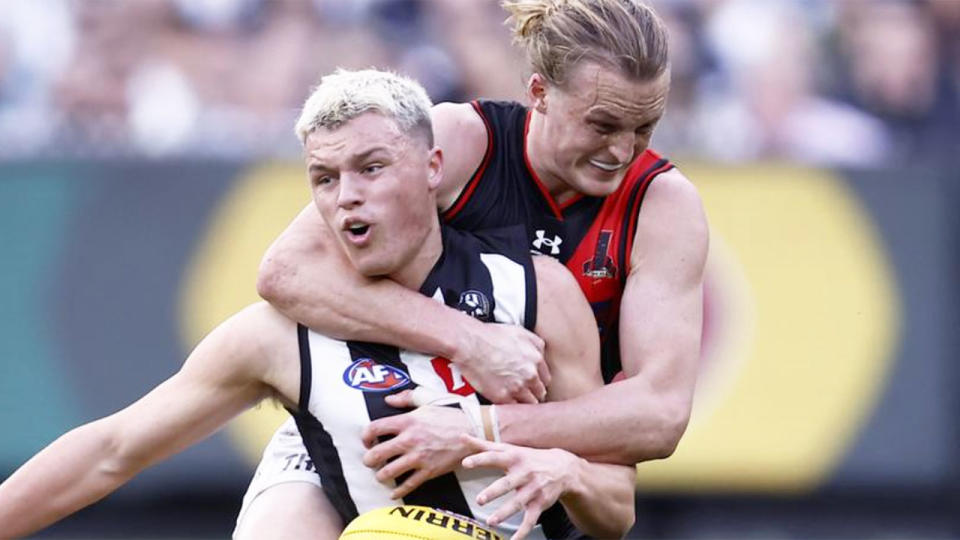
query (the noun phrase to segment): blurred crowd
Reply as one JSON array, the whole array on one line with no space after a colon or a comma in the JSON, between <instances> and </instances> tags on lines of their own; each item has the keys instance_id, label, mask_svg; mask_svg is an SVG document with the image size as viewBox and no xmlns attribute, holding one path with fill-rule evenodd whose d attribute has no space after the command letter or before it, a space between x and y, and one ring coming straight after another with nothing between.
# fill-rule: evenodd
<instances>
[{"instance_id":1,"label":"blurred crowd","mask_svg":"<svg viewBox=\"0 0 960 540\"><path fill-rule=\"evenodd\" d=\"M335 68L389 67L420 79L436 102L480 97L522 99L526 65L520 53L512 47L504 13L493 0L0 0L0 159L98 157L293 157L300 153L292 128L300 104L320 75ZM673 81L667 116L657 130L653 146L670 155L728 161L768 159L840 166L884 166L955 159L960 146L960 0L651 0L670 28Z\"/></svg>"}]
</instances>

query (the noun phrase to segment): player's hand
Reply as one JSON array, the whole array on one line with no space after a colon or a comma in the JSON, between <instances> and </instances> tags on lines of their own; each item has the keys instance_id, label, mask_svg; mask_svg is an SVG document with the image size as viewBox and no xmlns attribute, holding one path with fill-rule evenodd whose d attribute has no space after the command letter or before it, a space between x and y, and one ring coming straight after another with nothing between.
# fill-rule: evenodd
<instances>
[{"instance_id":1,"label":"player's hand","mask_svg":"<svg viewBox=\"0 0 960 540\"><path fill-rule=\"evenodd\" d=\"M377 419L366 426L362 434L362 442L368 450L363 457L363 464L377 470L376 476L379 482L388 482L408 471L414 472L392 492L392 498L402 498L428 480L452 471L459 467L461 460L473 451L459 438L460 434L473 433L473 427L465 412L458 408L439 406L424 406L408 413ZM408 399L409 392L387 398L389 404L401 408ZM379 437L394 436L387 441L379 442Z\"/></svg>"},{"instance_id":2,"label":"player's hand","mask_svg":"<svg viewBox=\"0 0 960 540\"><path fill-rule=\"evenodd\" d=\"M519 325L478 323L465 326L460 352L449 360L456 364L475 390L494 403L536 403L544 400L551 376L544 358L544 340Z\"/></svg>"},{"instance_id":3,"label":"player's hand","mask_svg":"<svg viewBox=\"0 0 960 540\"><path fill-rule=\"evenodd\" d=\"M512 496L505 500L487 520L488 525L496 526L517 512L524 511L522 523L511 540L523 539L533 528L542 512L554 504L570 487L581 459L570 452L558 449L537 449L487 441L468 435L461 435L461 442L476 453L463 459L462 464L466 469L483 468L496 468L504 472L504 476L491 484L477 495L477 504L484 505L513 491Z\"/></svg>"}]
</instances>

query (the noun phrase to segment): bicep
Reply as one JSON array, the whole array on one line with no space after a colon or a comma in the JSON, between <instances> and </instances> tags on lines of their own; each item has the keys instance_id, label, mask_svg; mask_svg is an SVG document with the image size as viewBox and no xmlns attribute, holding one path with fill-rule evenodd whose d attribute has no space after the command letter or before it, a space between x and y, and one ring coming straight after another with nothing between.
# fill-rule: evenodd
<instances>
[{"instance_id":1,"label":"bicep","mask_svg":"<svg viewBox=\"0 0 960 540\"><path fill-rule=\"evenodd\" d=\"M591 309L575 280L566 268L554 259L546 256L534 256L538 292L537 296L538 310L535 332L545 341L544 355L552 376L547 396L548 401L569 399L586 393L602 385L599 356L599 339L595 321Z\"/></svg>"},{"instance_id":2,"label":"bicep","mask_svg":"<svg viewBox=\"0 0 960 540\"><path fill-rule=\"evenodd\" d=\"M251 332L247 322L237 318L254 318L245 310L218 327L195 348L179 371L136 402L105 420L119 436L116 442L119 455L145 466L182 450L211 434L232 418L270 394L270 388L263 381L262 367L269 363L269 359L262 357L261 339Z\"/></svg>"},{"instance_id":3,"label":"bicep","mask_svg":"<svg viewBox=\"0 0 960 540\"><path fill-rule=\"evenodd\" d=\"M214 392L178 373L160 385L138 401L107 420L115 426L114 431L121 436L116 442L120 456L140 463L145 466L179 452L209 435L250 404L246 401L226 399L224 395Z\"/></svg>"},{"instance_id":4,"label":"bicep","mask_svg":"<svg viewBox=\"0 0 960 540\"><path fill-rule=\"evenodd\" d=\"M620 339L621 355L625 375L632 376L642 373L653 388L692 387L698 360L702 325L702 297L703 273L708 247L708 234L705 216L696 190L679 172L671 171L651 184L643 205L631 254L631 269L621 303Z\"/></svg>"}]
</instances>

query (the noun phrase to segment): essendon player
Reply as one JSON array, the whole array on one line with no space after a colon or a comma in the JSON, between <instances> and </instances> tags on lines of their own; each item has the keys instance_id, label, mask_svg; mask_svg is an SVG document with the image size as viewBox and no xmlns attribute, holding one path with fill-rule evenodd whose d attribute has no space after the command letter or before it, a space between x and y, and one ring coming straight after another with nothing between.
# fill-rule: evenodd
<instances>
[{"instance_id":1,"label":"essendon player","mask_svg":"<svg viewBox=\"0 0 960 540\"><path fill-rule=\"evenodd\" d=\"M596 186L600 196L574 190L569 183L555 184L552 190L546 184L552 177L550 172L538 173L529 154L536 127L531 125L538 116L536 107L529 109L516 103L480 101L467 105L445 106L451 115L466 115L481 127L488 139L481 166L442 215L448 224L462 230L480 230L492 223L525 223L530 241L530 249L560 259L576 277L594 311L603 346L603 368L605 380L609 383L620 371L618 328L620 301L631 268L630 261L641 204L653 179L674 169L673 165L651 150L642 151L632 162L625 161L617 171L623 178L612 193L605 193L606 184ZM599 68L587 67L571 75L572 84L597 77ZM604 169L590 165L602 181L604 176L612 175ZM544 92L541 81L532 80L533 92ZM595 159L588 152L583 161ZM619 149L624 155L633 156L625 150ZM456 153L455 147L447 155ZM589 168L584 174L594 173Z\"/></svg>"},{"instance_id":2,"label":"essendon player","mask_svg":"<svg viewBox=\"0 0 960 540\"><path fill-rule=\"evenodd\" d=\"M202 439L240 412L265 398L276 397L292 411L329 501L289 520L274 514L272 531L257 538L335 538L344 524L362 512L393 504L393 484L362 464L361 432L373 420L403 413L386 402L394 391L446 396L449 383L432 356L377 343L333 340L292 321L264 302L243 310L211 332L193 351L179 372L123 411L72 430L35 456L0 486L0 520L3 538L25 536L107 495L147 466ZM550 399L570 399L601 386L598 340L590 327L590 310L567 271L550 258L531 258L521 229L492 231L476 236L439 225L436 194L443 172L441 151L433 144L429 98L418 84L383 72L339 72L324 78L307 102L298 125L315 205L353 271L368 278L384 277L420 293L432 302L454 306L477 318L534 329L547 343L547 361L556 373L547 391ZM475 392L461 392L450 407L436 407L455 417L470 416L474 425L463 444L486 451L471 457L483 470L459 469L431 480L407 495L404 502L440 508L500 524L500 534L568 539L572 530L562 516L564 508L581 531L598 537L622 536L633 523L633 469L627 466L590 463L566 451L523 448L496 441L496 416ZM532 482L552 489L538 495L545 507L563 499L538 526L539 511L527 510L511 522L495 517L500 510L482 503ZM518 474L488 458L494 453L552 466L531 476ZM564 303L565 310L549 309L553 302Z\"/></svg>"}]
</instances>

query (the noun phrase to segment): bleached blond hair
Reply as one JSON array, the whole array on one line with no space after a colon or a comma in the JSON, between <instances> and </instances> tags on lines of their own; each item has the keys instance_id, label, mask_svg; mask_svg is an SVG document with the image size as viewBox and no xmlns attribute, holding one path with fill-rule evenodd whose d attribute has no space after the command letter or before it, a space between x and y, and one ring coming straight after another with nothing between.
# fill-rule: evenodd
<instances>
[{"instance_id":1,"label":"bleached blond hair","mask_svg":"<svg viewBox=\"0 0 960 540\"><path fill-rule=\"evenodd\" d=\"M307 136L318 128L335 129L347 122L367 112L374 111L393 120L403 133L422 136L429 147L433 147L433 135L430 113L432 103L423 87L414 80L391 72L372 69L353 71L341 68L323 77L305 102L300 116L295 125L295 132L301 144L305 144Z\"/></svg>"}]
</instances>

